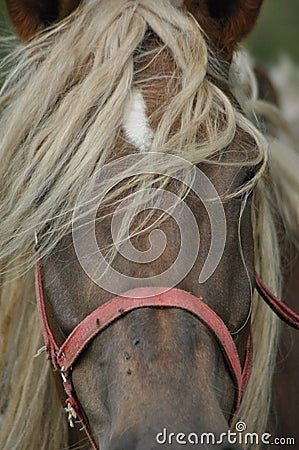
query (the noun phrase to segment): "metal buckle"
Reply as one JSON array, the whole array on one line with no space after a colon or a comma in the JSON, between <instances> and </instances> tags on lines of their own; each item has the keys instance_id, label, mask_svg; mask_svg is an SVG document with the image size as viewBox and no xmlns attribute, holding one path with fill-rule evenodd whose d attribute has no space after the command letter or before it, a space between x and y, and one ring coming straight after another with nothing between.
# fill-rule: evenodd
<instances>
[{"instance_id":1,"label":"metal buckle","mask_svg":"<svg viewBox=\"0 0 299 450\"><path fill-rule=\"evenodd\" d=\"M36 230L34 230L34 234L35 248L36 250L38 247L39 242L38 239L38 234Z\"/></svg>"},{"instance_id":2,"label":"metal buckle","mask_svg":"<svg viewBox=\"0 0 299 450\"><path fill-rule=\"evenodd\" d=\"M65 411L67 415L67 419L70 427L73 428L75 427L74 422L78 417L76 412L71 403L70 399L67 399L66 404L68 406L64 407L64 411Z\"/></svg>"}]
</instances>

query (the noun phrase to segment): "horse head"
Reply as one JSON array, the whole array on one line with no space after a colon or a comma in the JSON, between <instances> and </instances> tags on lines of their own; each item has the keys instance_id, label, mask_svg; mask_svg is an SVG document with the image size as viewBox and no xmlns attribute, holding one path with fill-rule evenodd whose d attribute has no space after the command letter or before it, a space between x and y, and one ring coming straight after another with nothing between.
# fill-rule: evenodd
<instances>
[{"instance_id":1,"label":"horse head","mask_svg":"<svg viewBox=\"0 0 299 450\"><path fill-rule=\"evenodd\" d=\"M92 317L80 335L91 325L100 327L104 309L99 310L99 318L90 315L116 298L120 316L106 322L100 332L89 332L88 341L79 342L80 351L65 374L63 363L59 366L86 416L94 444L103 450L159 448L159 440L171 448L192 447L197 436L213 433L220 440L218 446L209 434L201 448L239 449L238 441L229 439L228 432L248 379L236 381L242 367L249 365L252 303L257 258L254 250L266 221L261 202L257 213L253 190L258 182L266 190L267 151L263 137L246 117L232 92L229 75L232 56L241 41L254 27L262 0L216 1L94 1L29 1L5 0L13 24L21 40L28 41L28 56L34 59L36 80L31 107L39 122L31 128L28 123L19 138L19 147L29 148L23 184L30 187L37 238L39 292L48 325L59 349L87 317ZM126 313L127 302L149 297L149 302ZM189 305L198 302L207 306L204 313L198 313L182 304L183 297ZM92 258L100 249L102 261ZM173 303L165 301L173 294L177 300ZM122 297L125 306L120 308L118 302ZM89 233L90 216L94 229ZM73 337L70 346L77 345Z\"/></svg>"}]
</instances>

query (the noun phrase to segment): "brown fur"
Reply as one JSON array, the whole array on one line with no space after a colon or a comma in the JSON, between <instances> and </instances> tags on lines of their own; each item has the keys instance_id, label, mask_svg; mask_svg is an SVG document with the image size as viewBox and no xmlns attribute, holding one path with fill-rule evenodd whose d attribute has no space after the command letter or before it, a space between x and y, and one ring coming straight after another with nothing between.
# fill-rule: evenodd
<instances>
[{"instance_id":1,"label":"brown fur","mask_svg":"<svg viewBox=\"0 0 299 450\"><path fill-rule=\"evenodd\" d=\"M14 28L21 40L27 41L34 37L36 34L55 22L68 16L79 4L81 0L64 0L60 1L56 0L5 0L6 7Z\"/></svg>"},{"instance_id":2,"label":"brown fur","mask_svg":"<svg viewBox=\"0 0 299 450\"><path fill-rule=\"evenodd\" d=\"M197 432L211 430L217 433L227 430L235 395L235 388L216 340L202 323L191 315L180 310L159 310L146 308L132 313L115 323L96 338L74 366L73 379L77 394L87 414L94 435L104 448L126 450L152 448L155 434L165 425L170 431ZM207 303L224 321L233 334L245 323L249 313L252 295L250 283L254 274L254 256L250 201L247 202L242 218L240 237L238 227L242 202L237 197L227 201L224 206L228 221L227 245L222 260L213 276L203 285L198 285L198 277L209 248L210 227L208 218L203 206L199 200L190 194L187 201L195 216L202 236L201 251L189 275L177 286L198 295L202 295ZM76 257L71 236L65 236L51 253L42 260L43 276L47 304L51 312L51 322L57 324L54 331L57 336L67 336L71 331L86 315L111 298L111 294L98 287L86 276ZM256 150L254 141L238 124L236 131L222 157L223 162L236 164L220 166L201 164L200 168L211 178L220 195L234 192L247 181L248 171L244 164ZM172 74L173 60L169 52L161 51L152 65L147 67L147 74L158 79L155 85L152 80L144 83L143 88L149 113L153 114L160 105L171 101L173 85L163 75ZM178 231L169 218L161 226L171 244L158 261L143 265L130 263L118 254L113 266L120 272L124 272L133 277L149 277L152 273L163 272L178 251L180 242ZM21 19L12 17L22 39L30 38L30 34L63 16L63 9L54 12L46 20L40 10L33 10L31 26L24 26L27 9L21 8ZM96 233L100 247L106 247L111 242L109 217L97 224ZM242 362L249 330L247 325L234 337ZM142 250L148 247L149 232L145 232L132 243ZM231 98L226 79L216 86ZM213 123L219 132L223 124L223 117L220 113ZM160 115L154 114L151 119L151 126L156 129ZM243 254L248 273L245 268L239 250L239 236L242 241ZM151 46L151 40L145 39L142 44L146 49ZM71 3L65 3L65 11L70 11Z\"/></svg>"},{"instance_id":3,"label":"brown fur","mask_svg":"<svg viewBox=\"0 0 299 450\"><path fill-rule=\"evenodd\" d=\"M161 423L171 431L179 429L184 432L214 430L218 433L225 432L234 400L234 387L216 342L207 329L195 318L180 310L158 310L146 308L131 313L105 330L91 345L74 367L73 378L76 390L89 419L95 435L107 435L113 423L112 435L109 449L154 448L153 438L161 429ZM209 248L209 219L200 201L190 194L188 202L198 220L198 224L203 236L200 255L191 271L178 287L204 297L205 301L225 322L231 331L237 331L247 319L250 307L251 291L238 249L238 220L241 203L237 200L228 202L225 207L229 221L228 244L219 267L213 277L203 286L198 284L198 277ZM43 261L43 270L46 294L54 314L54 319L64 335L68 335L80 321L97 307L110 299L112 295L98 287L87 278L76 258L71 237L66 237L52 254ZM161 273L175 258L180 240L177 229L169 218L160 227L172 243L158 260L148 264L129 263L119 254L114 263L114 269L131 277L148 277L153 273ZM238 167L223 167L220 174L214 166L202 168L213 180L219 192L225 194L228 184L233 191L246 178L246 169ZM158 107L170 100L172 85L167 79L160 78L155 83L151 82L142 86L150 115ZM242 237L244 255L253 281L254 265L250 207L248 202L242 223ZM244 153L248 156L253 148L253 143L244 132L237 130L236 136L225 159L237 161L244 159ZM148 74L154 78L161 73L167 75L173 63L168 52L164 51L149 65L144 61ZM100 248L106 248L111 242L109 217L95 227ZM249 328L245 327L235 338L240 357L243 362ZM143 252L148 247L148 233L144 233L131 243ZM150 122L154 129L157 125L157 116ZM142 447L137 446L135 439L141 439ZM243 152L239 148L239 141L243 141ZM143 45L151 47L151 39ZM106 380L114 380L111 388ZM135 149L128 147L130 153ZM200 413L204 407L205 415Z\"/></svg>"},{"instance_id":4,"label":"brown fur","mask_svg":"<svg viewBox=\"0 0 299 450\"><path fill-rule=\"evenodd\" d=\"M263 0L198 0L185 0L185 4L188 10L192 13L203 29L217 50L225 53L230 60L233 52L241 41L248 35L253 28L259 15Z\"/></svg>"},{"instance_id":5,"label":"brown fur","mask_svg":"<svg viewBox=\"0 0 299 450\"><path fill-rule=\"evenodd\" d=\"M225 52L230 58L237 45L248 35L254 26L258 16L263 0L232 0L223 2L223 0L185 0L184 4L188 10L192 13L204 30L216 49ZM44 1L40 0L5 0L9 15L15 29L20 38L24 41L31 39L35 34L41 31L49 25L66 17L77 8L81 0L70 0L54 1L48 0Z\"/></svg>"},{"instance_id":6,"label":"brown fur","mask_svg":"<svg viewBox=\"0 0 299 450\"><path fill-rule=\"evenodd\" d=\"M282 328L277 363L277 367L273 387L273 428L275 436L295 438L297 444L295 448L297 448L299 440L298 418L299 386L299 334L297 330L290 329L287 325L283 324ZM288 273L285 278L288 279L286 297L286 301L288 306L298 313L299 271L299 260L297 255L295 264L288 265ZM277 446L277 450L283 450L287 447L282 444Z\"/></svg>"}]
</instances>

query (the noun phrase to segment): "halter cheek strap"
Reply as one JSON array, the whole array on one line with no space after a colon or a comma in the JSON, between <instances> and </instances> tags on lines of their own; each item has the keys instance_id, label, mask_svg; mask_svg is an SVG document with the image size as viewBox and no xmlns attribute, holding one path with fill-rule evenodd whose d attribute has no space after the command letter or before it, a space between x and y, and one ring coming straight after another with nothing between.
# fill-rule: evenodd
<instances>
[{"instance_id":1,"label":"halter cheek strap","mask_svg":"<svg viewBox=\"0 0 299 450\"><path fill-rule=\"evenodd\" d=\"M274 312L277 314L280 319L295 329L299 330L299 316L293 311L289 308L277 298L276 298L274 294L269 291L257 273L256 276L256 287L260 295Z\"/></svg>"},{"instance_id":2,"label":"halter cheek strap","mask_svg":"<svg viewBox=\"0 0 299 450\"><path fill-rule=\"evenodd\" d=\"M184 310L194 315L208 328L218 343L236 387L236 392L234 412L238 409L250 375L252 364L252 345L251 334L248 339L244 366L242 370L238 353L230 332L220 317L199 298L185 291L177 289L146 288L138 289L125 293L122 297L116 297L99 307L78 324L62 345L59 347L50 328L46 311L42 280L40 261L36 252L35 276L36 280L36 295L42 331L47 351L55 372L60 373L67 398L66 402L70 425L73 426L73 419L79 419L90 440L93 450L99 450L94 440L85 414L76 396L71 377L72 368L77 359L87 346L101 331L133 310L148 307L161 308L176 308Z\"/></svg>"},{"instance_id":3,"label":"halter cheek strap","mask_svg":"<svg viewBox=\"0 0 299 450\"><path fill-rule=\"evenodd\" d=\"M91 444L93 450L99 450L91 432L87 417L86 416L82 407L77 399L71 377L71 371L66 369L58 363L57 356L60 349L54 337L49 324L46 311L44 294L43 290L41 269L40 260L36 251L35 253L35 281L37 305L40 319L41 329L48 355L48 358L51 362L55 373L59 373L61 377L63 386L66 396L66 406L65 410L68 415L68 420L71 427L74 427L74 421L79 420Z\"/></svg>"},{"instance_id":4,"label":"halter cheek strap","mask_svg":"<svg viewBox=\"0 0 299 450\"><path fill-rule=\"evenodd\" d=\"M98 308L79 323L60 347L56 342L48 322L43 289L40 261L36 251L35 277L36 281L36 295L42 331L47 351L55 372L60 373L67 398L66 402L70 425L73 426L73 419L79 419L91 443L93 450L99 449L92 435L87 418L78 400L72 383L71 372L77 359L87 346L101 331L133 310L148 307L161 308L176 308L184 310L194 315L208 328L218 343L236 387L236 392L234 412L238 410L251 373L252 363L252 339L250 333L247 341L245 362L242 370L238 353L230 332L220 317L208 306L203 301L203 297L199 298L185 291L178 289L145 288L132 290L119 297L114 298ZM258 275L256 273L256 286L261 296L278 315L286 322L299 330L299 317L281 302L267 289Z\"/></svg>"}]
</instances>

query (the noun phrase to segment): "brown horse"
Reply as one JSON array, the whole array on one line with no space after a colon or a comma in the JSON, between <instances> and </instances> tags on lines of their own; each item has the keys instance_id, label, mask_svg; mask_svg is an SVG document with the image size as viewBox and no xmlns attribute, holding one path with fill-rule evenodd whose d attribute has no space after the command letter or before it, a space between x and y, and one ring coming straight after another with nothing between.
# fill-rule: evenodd
<instances>
[{"instance_id":1,"label":"brown horse","mask_svg":"<svg viewBox=\"0 0 299 450\"><path fill-rule=\"evenodd\" d=\"M5 106L1 121L1 258L2 263L1 314L1 449L54 450L74 444L80 448L91 445L77 428L69 434L58 405L48 362L39 358L28 361L28 352L36 352L41 345L34 300L33 236L36 231L36 257L37 291L44 332L60 346L67 340L72 352L49 351L55 364L80 347L75 358L58 366L68 395L80 401L81 406L68 401L67 410L71 424L82 411L82 421L90 434L93 448L126 450L191 447L212 448L233 449L262 447L262 442L244 442L239 424L260 435L266 430L272 374L276 355L277 319L254 291L256 269L273 292L280 295L280 255L273 210L274 194L268 180L268 145L234 96L230 80L231 59L241 40L252 30L263 0L218 1L146 0L22 1L6 0L8 11L18 35L28 43L8 60L13 66L3 88L1 102ZM135 303L134 291L122 296L134 287L145 304L126 314L128 306ZM252 333L254 350L252 373L244 394L250 363L250 337ZM119 306L107 320L103 311L110 313L115 304ZM97 250L89 240L89 223ZM247 368L240 383L241 366ZM238 434L229 436L229 427ZM103 316L92 315L99 310Z\"/></svg>"}]
</instances>

